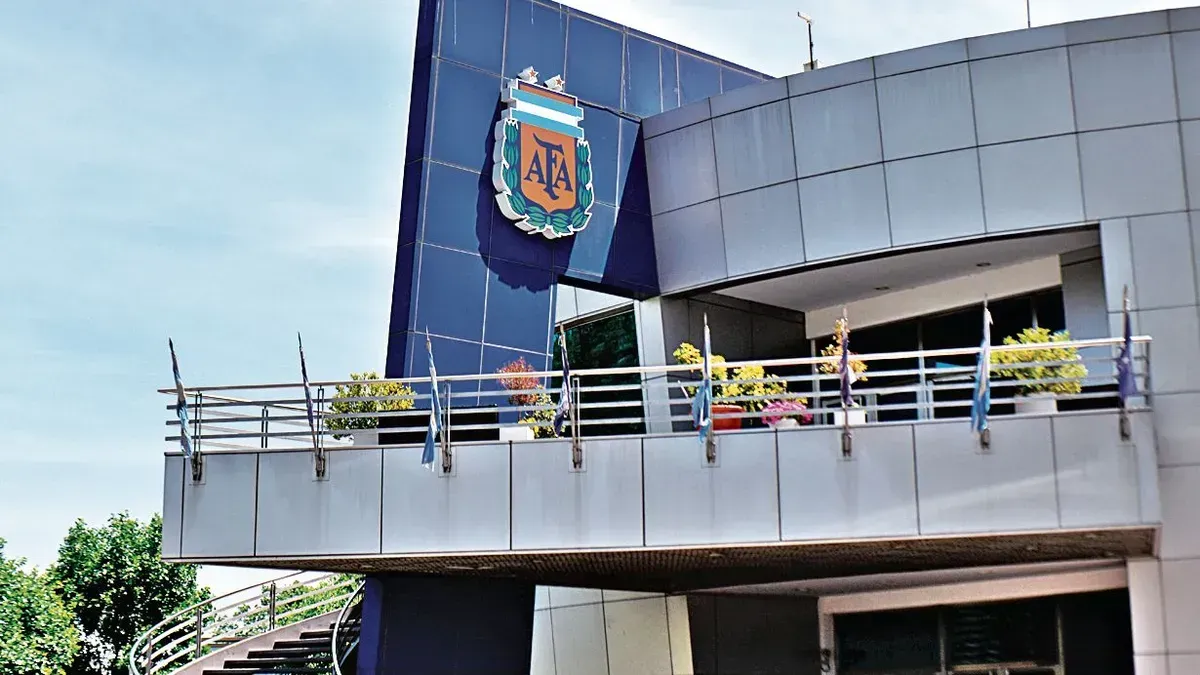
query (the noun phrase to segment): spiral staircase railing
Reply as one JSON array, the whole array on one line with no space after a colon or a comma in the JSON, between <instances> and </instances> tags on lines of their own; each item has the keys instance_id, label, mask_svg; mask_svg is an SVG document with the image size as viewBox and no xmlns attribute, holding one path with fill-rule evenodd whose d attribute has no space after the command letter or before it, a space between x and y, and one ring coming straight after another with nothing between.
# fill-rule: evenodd
<instances>
[{"instance_id":1,"label":"spiral staircase railing","mask_svg":"<svg viewBox=\"0 0 1200 675\"><path fill-rule=\"evenodd\" d=\"M348 601L339 614L333 630L331 654L334 675L343 675L343 669L358 644L361 630L362 610L362 604L366 583L362 582Z\"/></svg>"},{"instance_id":2,"label":"spiral staircase railing","mask_svg":"<svg viewBox=\"0 0 1200 675\"><path fill-rule=\"evenodd\" d=\"M175 672L192 662L208 654L236 643L298 622L346 608L362 586L358 577L336 574L315 575L309 572L296 572L197 603L172 614L148 630L135 641L129 652L130 675L164 675Z\"/></svg>"}]
</instances>

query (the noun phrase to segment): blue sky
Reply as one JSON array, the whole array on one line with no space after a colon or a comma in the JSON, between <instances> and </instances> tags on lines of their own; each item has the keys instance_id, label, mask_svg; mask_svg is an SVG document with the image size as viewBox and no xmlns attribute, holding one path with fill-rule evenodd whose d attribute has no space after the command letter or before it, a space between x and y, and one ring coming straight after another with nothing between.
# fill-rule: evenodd
<instances>
[{"instance_id":1,"label":"blue sky","mask_svg":"<svg viewBox=\"0 0 1200 675\"><path fill-rule=\"evenodd\" d=\"M166 337L174 337L188 384L296 380L295 331L303 331L312 379L338 379L353 370L383 369L417 0L285 0L170 2L143 0L19 0L0 4L0 536L8 540L7 553L49 565L68 526L79 516L95 524L120 509L144 518L160 509L165 397L154 392L171 382ZM1025 5L1019 0L753 0L754 12L727 0L578 0L574 6L770 73L793 73L808 58L797 8L816 17L817 57L824 65L959 37L1024 27ZM1191 4L1146 0L1033 0L1035 24ZM243 577L242 573L207 570L205 579L221 588Z\"/></svg>"}]
</instances>

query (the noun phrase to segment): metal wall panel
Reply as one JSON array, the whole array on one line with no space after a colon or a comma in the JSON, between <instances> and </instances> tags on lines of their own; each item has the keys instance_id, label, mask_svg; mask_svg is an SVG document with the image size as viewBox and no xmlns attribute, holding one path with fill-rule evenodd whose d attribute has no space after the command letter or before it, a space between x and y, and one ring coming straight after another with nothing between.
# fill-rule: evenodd
<instances>
[{"instance_id":1,"label":"metal wall panel","mask_svg":"<svg viewBox=\"0 0 1200 675\"><path fill-rule=\"evenodd\" d=\"M1079 528L1124 525L1141 522L1140 507L1138 452L1136 446L1125 446L1120 442L1116 415L1102 416L1082 415L1053 418L1054 453L1062 528Z\"/></svg>"},{"instance_id":2,"label":"metal wall panel","mask_svg":"<svg viewBox=\"0 0 1200 675\"><path fill-rule=\"evenodd\" d=\"M727 276L726 258L719 201L715 200L655 216L653 226L656 241L670 241L669 245L657 248L656 252L660 287L667 292L721 279Z\"/></svg>"},{"instance_id":3,"label":"metal wall panel","mask_svg":"<svg viewBox=\"0 0 1200 675\"><path fill-rule=\"evenodd\" d=\"M1070 50L1071 73L1075 104L1077 127L1081 131L1163 122L1177 118L1174 81L1171 63L1171 43L1168 35L1153 36L1072 46Z\"/></svg>"},{"instance_id":4,"label":"metal wall panel","mask_svg":"<svg viewBox=\"0 0 1200 675\"><path fill-rule=\"evenodd\" d=\"M640 546L642 542L642 479L641 440L635 439L587 440L583 443L585 463L583 471L572 471L570 443L518 443L513 445L513 549L594 548Z\"/></svg>"},{"instance_id":5,"label":"metal wall panel","mask_svg":"<svg viewBox=\"0 0 1200 675\"><path fill-rule=\"evenodd\" d=\"M184 484L182 558L223 557L248 557L254 555L255 501L258 456L253 454L210 454L204 456L204 481L199 484L193 483L189 472Z\"/></svg>"},{"instance_id":6,"label":"metal wall panel","mask_svg":"<svg viewBox=\"0 0 1200 675\"><path fill-rule=\"evenodd\" d=\"M980 453L977 440L964 421L917 425L915 429L921 534L977 533L1056 529L1059 524L1055 486L1050 418L991 419L991 452Z\"/></svg>"},{"instance_id":7,"label":"metal wall panel","mask_svg":"<svg viewBox=\"0 0 1200 675\"><path fill-rule=\"evenodd\" d=\"M453 476L439 476L420 464L421 447L385 450L383 467L382 544L383 553L394 553L508 550L510 541L510 468L509 444L461 446L454 450Z\"/></svg>"},{"instance_id":8,"label":"metal wall panel","mask_svg":"<svg viewBox=\"0 0 1200 675\"><path fill-rule=\"evenodd\" d=\"M892 239L893 246L900 246L981 235L985 231L979 167L978 150L971 149L889 162L885 166Z\"/></svg>"},{"instance_id":9,"label":"metal wall panel","mask_svg":"<svg viewBox=\"0 0 1200 675\"><path fill-rule=\"evenodd\" d=\"M799 176L803 177L875 163L882 161L882 151L875 83L869 81L792 98L791 103L795 156Z\"/></svg>"},{"instance_id":10,"label":"metal wall panel","mask_svg":"<svg viewBox=\"0 0 1200 675\"><path fill-rule=\"evenodd\" d=\"M1075 132L1075 127L1067 49L1059 48L971 62L970 67L975 116L980 144L988 144Z\"/></svg>"},{"instance_id":11,"label":"metal wall panel","mask_svg":"<svg viewBox=\"0 0 1200 675\"><path fill-rule=\"evenodd\" d=\"M1150 371L1155 395L1196 390L1196 382L1200 380L1200 318L1195 307L1180 307L1176 308L1137 311L1139 333L1153 336Z\"/></svg>"},{"instance_id":12,"label":"metal wall panel","mask_svg":"<svg viewBox=\"0 0 1200 675\"><path fill-rule=\"evenodd\" d=\"M879 112L882 130L884 158L890 160L963 148L975 145L976 141L968 68L966 64L949 66L878 79Z\"/></svg>"},{"instance_id":13,"label":"metal wall panel","mask_svg":"<svg viewBox=\"0 0 1200 675\"><path fill-rule=\"evenodd\" d=\"M906 425L856 428L854 432L853 459L842 459L840 429L782 431L778 432L782 539L786 541L867 537L914 536L918 534L916 482L912 427Z\"/></svg>"},{"instance_id":14,"label":"metal wall panel","mask_svg":"<svg viewBox=\"0 0 1200 675\"><path fill-rule=\"evenodd\" d=\"M988 232L999 232L1080 222L1084 220L1082 191L1077 141L1074 134L1049 138L989 146L979 148L983 194Z\"/></svg>"},{"instance_id":15,"label":"metal wall panel","mask_svg":"<svg viewBox=\"0 0 1200 675\"><path fill-rule=\"evenodd\" d=\"M719 188L722 195L732 194L796 178L796 162L794 153L790 109L788 101L779 101L712 119L712 127Z\"/></svg>"},{"instance_id":16,"label":"metal wall panel","mask_svg":"<svg viewBox=\"0 0 1200 675\"><path fill-rule=\"evenodd\" d=\"M882 55L874 57L876 77L883 77L967 61L967 41L962 39Z\"/></svg>"},{"instance_id":17,"label":"metal wall panel","mask_svg":"<svg viewBox=\"0 0 1200 675\"><path fill-rule=\"evenodd\" d=\"M1079 139L1086 215L1089 219L1098 219L1186 210L1178 124L1170 123L1079 134Z\"/></svg>"},{"instance_id":18,"label":"metal wall panel","mask_svg":"<svg viewBox=\"0 0 1200 675\"><path fill-rule=\"evenodd\" d=\"M804 246L807 259L812 261L887 248L890 244L887 202L882 164L799 180L801 211L804 222Z\"/></svg>"},{"instance_id":19,"label":"metal wall panel","mask_svg":"<svg viewBox=\"0 0 1200 675\"><path fill-rule=\"evenodd\" d=\"M1180 117L1186 119L1200 118L1200 30L1172 34L1172 44L1173 62ZM1199 16L1200 11L1192 10Z\"/></svg>"},{"instance_id":20,"label":"metal wall panel","mask_svg":"<svg viewBox=\"0 0 1200 675\"><path fill-rule=\"evenodd\" d=\"M181 456L167 456L164 461L164 471L162 521L162 537L161 554L163 558L179 558L181 551L181 540L182 532L184 484L185 480L190 481L190 471L187 461Z\"/></svg>"},{"instance_id":21,"label":"metal wall panel","mask_svg":"<svg viewBox=\"0 0 1200 675\"><path fill-rule=\"evenodd\" d=\"M1195 304L1197 299L1190 224L1186 212L1152 216L1129 218L1134 268L1138 283L1133 301L1139 310L1144 310Z\"/></svg>"},{"instance_id":22,"label":"metal wall panel","mask_svg":"<svg viewBox=\"0 0 1200 675\"><path fill-rule=\"evenodd\" d=\"M803 233L797 184L794 180L784 183L721 198L720 202L723 237L729 276L735 276L804 263Z\"/></svg>"},{"instance_id":23,"label":"metal wall panel","mask_svg":"<svg viewBox=\"0 0 1200 675\"><path fill-rule=\"evenodd\" d=\"M260 458L260 475L258 490L257 554L264 556L354 554L378 553L380 548L382 450L354 450L328 453L326 480L315 480L312 452L264 453Z\"/></svg>"},{"instance_id":24,"label":"metal wall panel","mask_svg":"<svg viewBox=\"0 0 1200 675\"><path fill-rule=\"evenodd\" d=\"M713 199L718 196L718 188L713 137L712 121L706 120L697 124L646 140L645 147L652 211L657 214Z\"/></svg>"},{"instance_id":25,"label":"metal wall panel","mask_svg":"<svg viewBox=\"0 0 1200 675\"><path fill-rule=\"evenodd\" d=\"M646 544L650 546L777 541L779 537L776 462L774 434L765 432L718 435L718 466L706 466L703 445L692 435L678 437L648 438L644 441Z\"/></svg>"}]
</instances>

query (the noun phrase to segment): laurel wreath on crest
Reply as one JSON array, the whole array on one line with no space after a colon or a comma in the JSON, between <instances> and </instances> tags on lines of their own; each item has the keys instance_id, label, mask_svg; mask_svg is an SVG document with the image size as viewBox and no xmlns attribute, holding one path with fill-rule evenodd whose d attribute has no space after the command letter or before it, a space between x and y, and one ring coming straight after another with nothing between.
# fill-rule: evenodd
<instances>
[{"instance_id":1,"label":"laurel wreath on crest","mask_svg":"<svg viewBox=\"0 0 1200 675\"><path fill-rule=\"evenodd\" d=\"M550 212L527 198L520 191L520 137L518 122L510 119L505 123L502 153L502 178L508 190L509 205L518 217L526 218L534 228L534 232L545 234L547 229L556 237L566 236L580 231L586 226L589 215L588 211L594 200L589 143L580 139L576 145L576 175L577 205L569 210Z\"/></svg>"}]
</instances>

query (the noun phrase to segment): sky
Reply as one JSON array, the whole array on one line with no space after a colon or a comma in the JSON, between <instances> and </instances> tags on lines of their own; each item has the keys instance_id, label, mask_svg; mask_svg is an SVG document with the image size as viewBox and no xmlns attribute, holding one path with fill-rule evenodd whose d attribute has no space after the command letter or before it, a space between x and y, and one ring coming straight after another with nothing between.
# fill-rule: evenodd
<instances>
[{"instance_id":1,"label":"sky","mask_svg":"<svg viewBox=\"0 0 1200 675\"><path fill-rule=\"evenodd\" d=\"M98 525L120 510L144 519L160 510L167 398L154 391L171 383L167 336L174 337L186 383L200 385L296 380L295 332L303 331L310 375L315 380L343 379L348 372L384 368L417 0L214 0L164 3L151 0L15 0L0 3L0 537L8 541L5 552L42 567L53 563L60 540L78 517ZM800 10L813 17L817 58L822 66L953 39L1022 28L1026 21L1024 0L572 0L566 4L779 77L797 71L809 58ZM1200 0L1031 0L1033 25L1197 4ZM220 592L278 574L206 567L200 578Z\"/></svg>"}]
</instances>

